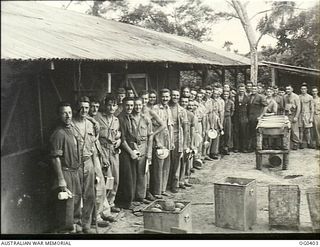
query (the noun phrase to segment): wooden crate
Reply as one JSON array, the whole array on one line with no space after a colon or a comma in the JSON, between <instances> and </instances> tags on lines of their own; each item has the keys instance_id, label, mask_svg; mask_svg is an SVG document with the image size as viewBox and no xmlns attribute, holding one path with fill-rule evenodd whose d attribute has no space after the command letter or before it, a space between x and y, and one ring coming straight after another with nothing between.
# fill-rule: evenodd
<instances>
[{"instance_id":1,"label":"wooden crate","mask_svg":"<svg viewBox=\"0 0 320 247\"><path fill-rule=\"evenodd\" d=\"M262 156L265 155L282 155L282 170L286 170L288 169L289 161L289 150L257 150L256 153L256 169L261 170L262 168Z\"/></svg>"},{"instance_id":2,"label":"wooden crate","mask_svg":"<svg viewBox=\"0 0 320 247\"><path fill-rule=\"evenodd\" d=\"M192 232L192 220L191 203L186 201L175 201L175 203L179 202L184 204L186 206L179 212L166 211L158 212L152 212L150 209L154 207L155 204L159 204L163 207L165 200L155 200L143 210L144 229L149 230L153 230L168 233L172 232L171 228L177 228L183 230L187 232Z\"/></svg>"},{"instance_id":3,"label":"wooden crate","mask_svg":"<svg viewBox=\"0 0 320 247\"><path fill-rule=\"evenodd\" d=\"M215 222L216 226L226 228L241 230L245 231L249 229L255 224L257 215L256 187L256 183L255 179L227 177L221 181L214 183L215 212Z\"/></svg>"},{"instance_id":4,"label":"wooden crate","mask_svg":"<svg viewBox=\"0 0 320 247\"><path fill-rule=\"evenodd\" d=\"M313 190L309 190L306 192L310 216L312 223L312 227L314 232L320 232L320 190L318 189L311 189Z\"/></svg>"},{"instance_id":5,"label":"wooden crate","mask_svg":"<svg viewBox=\"0 0 320 247\"><path fill-rule=\"evenodd\" d=\"M300 210L300 191L298 185L269 185L269 224L270 228L277 227L275 228L298 229L300 222L299 216Z\"/></svg>"}]
</instances>

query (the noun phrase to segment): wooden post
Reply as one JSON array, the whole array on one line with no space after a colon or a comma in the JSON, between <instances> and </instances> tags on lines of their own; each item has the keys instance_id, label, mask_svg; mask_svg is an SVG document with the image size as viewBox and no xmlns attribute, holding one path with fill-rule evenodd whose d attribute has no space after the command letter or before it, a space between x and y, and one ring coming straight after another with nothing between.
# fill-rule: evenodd
<instances>
[{"instance_id":1,"label":"wooden post","mask_svg":"<svg viewBox=\"0 0 320 247\"><path fill-rule=\"evenodd\" d=\"M262 166L262 154L261 154L258 152L256 152L256 169L261 170Z\"/></svg>"},{"instance_id":2,"label":"wooden post","mask_svg":"<svg viewBox=\"0 0 320 247\"><path fill-rule=\"evenodd\" d=\"M15 97L13 103L12 101L12 106L9 112L9 114L4 127L2 132L1 139L1 149L2 149L6 135L9 129L14 112L21 92L22 85L18 85L18 89Z\"/></svg>"},{"instance_id":3,"label":"wooden post","mask_svg":"<svg viewBox=\"0 0 320 247\"><path fill-rule=\"evenodd\" d=\"M222 68L221 71L221 82L223 86L225 83L225 68Z\"/></svg>"},{"instance_id":4,"label":"wooden post","mask_svg":"<svg viewBox=\"0 0 320 247\"><path fill-rule=\"evenodd\" d=\"M42 146L44 143L43 126L42 108L41 92L40 79L38 74L37 78L37 82L38 96L38 100L39 114L40 128L41 142Z\"/></svg>"},{"instance_id":5,"label":"wooden post","mask_svg":"<svg viewBox=\"0 0 320 247\"><path fill-rule=\"evenodd\" d=\"M107 92L110 93L111 93L111 80L112 78L111 73L108 73L108 77Z\"/></svg>"},{"instance_id":6,"label":"wooden post","mask_svg":"<svg viewBox=\"0 0 320 247\"><path fill-rule=\"evenodd\" d=\"M50 75L49 75L51 83L59 99L59 101L62 101L62 98L57 87L56 86L56 85L52 77L51 72ZM79 88L78 94L80 93L80 85ZM78 95L78 97L79 99L80 95Z\"/></svg>"},{"instance_id":7,"label":"wooden post","mask_svg":"<svg viewBox=\"0 0 320 247\"><path fill-rule=\"evenodd\" d=\"M244 82L246 85L247 81L247 69L244 69Z\"/></svg>"},{"instance_id":8,"label":"wooden post","mask_svg":"<svg viewBox=\"0 0 320 247\"><path fill-rule=\"evenodd\" d=\"M235 86L237 89L238 81L238 77L237 79L238 75L238 70L236 67L234 72L235 82Z\"/></svg>"},{"instance_id":9,"label":"wooden post","mask_svg":"<svg viewBox=\"0 0 320 247\"><path fill-rule=\"evenodd\" d=\"M272 79L271 84L273 86L277 84L277 70L275 68L271 68L271 75Z\"/></svg>"},{"instance_id":10,"label":"wooden post","mask_svg":"<svg viewBox=\"0 0 320 247\"><path fill-rule=\"evenodd\" d=\"M289 153L283 153L282 169L283 170L287 170L289 163Z\"/></svg>"}]
</instances>

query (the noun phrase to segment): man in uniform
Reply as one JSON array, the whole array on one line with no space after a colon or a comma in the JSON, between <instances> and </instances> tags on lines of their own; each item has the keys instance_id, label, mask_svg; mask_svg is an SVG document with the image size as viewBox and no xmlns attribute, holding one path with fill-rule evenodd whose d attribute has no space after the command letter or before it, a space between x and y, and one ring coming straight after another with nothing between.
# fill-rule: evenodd
<instances>
[{"instance_id":1,"label":"man in uniform","mask_svg":"<svg viewBox=\"0 0 320 247\"><path fill-rule=\"evenodd\" d=\"M148 107L152 109L153 107L153 106L157 104L157 92L155 90L151 90L149 94L149 98Z\"/></svg>"},{"instance_id":2,"label":"man in uniform","mask_svg":"<svg viewBox=\"0 0 320 247\"><path fill-rule=\"evenodd\" d=\"M301 87L301 93L299 96L301 104L301 110L300 115L298 120L299 124L299 128L300 146L301 150L303 148L303 144L304 138L305 137L307 143L307 147L311 149L311 129L313 125L314 104L312 96L307 93L307 84L303 83Z\"/></svg>"},{"instance_id":3,"label":"man in uniform","mask_svg":"<svg viewBox=\"0 0 320 247\"><path fill-rule=\"evenodd\" d=\"M191 187L191 186L186 179L186 175L190 176L190 169L192 166L193 160L192 153L195 148L193 144L194 144L194 139L193 141L194 135L195 121L196 121L195 117L191 110L187 110L188 104L193 101L189 101L189 98L182 96L180 99L180 104L185 110L186 108L187 118L188 120L186 128L186 135L184 136L186 144L187 149L183 152L183 155L181 165L179 181L179 187L183 189L187 187Z\"/></svg>"},{"instance_id":4,"label":"man in uniform","mask_svg":"<svg viewBox=\"0 0 320 247\"><path fill-rule=\"evenodd\" d=\"M227 92L225 91L230 92L231 90L230 85L226 83L226 84L223 85L223 92Z\"/></svg>"},{"instance_id":5,"label":"man in uniform","mask_svg":"<svg viewBox=\"0 0 320 247\"><path fill-rule=\"evenodd\" d=\"M235 100L235 110L233 118L234 142L234 152L238 152L239 150L246 153L248 148L248 141L249 143L248 136L248 107L250 102L250 98L246 95L245 90L245 86L242 82L238 87L238 95L236 95Z\"/></svg>"},{"instance_id":6,"label":"man in uniform","mask_svg":"<svg viewBox=\"0 0 320 247\"><path fill-rule=\"evenodd\" d=\"M117 103L118 107L115 112L114 114L116 117L122 112L123 108L123 103L122 103L124 98L126 97L126 90L123 88L118 88L117 93Z\"/></svg>"},{"instance_id":7,"label":"man in uniform","mask_svg":"<svg viewBox=\"0 0 320 247\"><path fill-rule=\"evenodd\" d=\"M172 114L170 108L168 104L170 100L170 89L162 89L160 92L160 104L154 105L153 110L165 124L165 129L160 132L154 136L154 159L151 171L151 177L150 188L151 192L157 199L161 199L162 195L167 196L166 189L168 181L169 174L170 168L170 155L163 159L161 159L155 154L160 150L166 149L169 150L173 150L174 147L173 142L173 125Z\"/></svg>"},{"instance_id":8,"label":"man in uniform","mask_svg":"<svg viewBox=\"0 0 320 247\"><path fill-rule=\"evenodd\" d=\"M56 215L55 219L57 220L56 227L58 231L62 233L65 232L82 231L81 224L81 188L79 172L80 164L80 146L74 135L72 120L72 112L71 105L66 102L61 102L58 107L57 112L59 117L60 123L56 130L52 133L50 140L50 155L55 174L54 189L54 195L56 199L59 192L66 192L68 197L63 200L56 200Z\"/></svg>"},{"instance_id":9,"label":"man in uniform","mask_svg":"<svg viewBox=\"0 0 320 247\"><path fill-rule=\"evenodd\" d=\"M133 179L134 183L133 185L135 193L135 201L140 202L147 203L150 202L146 200L146 190L147 192L146 184L147 172L146 172L148 168L151 163L152 153L152 145L153 139L152 126L151 119L146 115L142 113L143 107L142 98L136 98L134 102L133 120L134 126L137 142L136 150L139 152L138 157L136 161L134 166L135 174L133 172Z\"/></svg>"},{"instance_id":10,"label":"man in uniform","mask_svg":"<svg viewBox=\"0 0 320 247\"><path fill-rule=\"evenodd\" d=\"M144 90L142 90L139 94L142 100L142 106L143 106L142 110L142 114L150 119L152 123L152 127L153 135L154 136L161 132L161 131L165 129L166 125L165 124L156 113L152 110L153 106L152 104L152 107L149 103L149 95L148 91ZM150 184L151 180L150 175L150 170L151 169L147 168L146 177L147 175L147 192L146 199L152 201L156 199L153 196L150 191ZM150 142L150 145L153 149L153 142L154 141ZM152 170L152 161L154 161L154 157L150 164Z\"/></svg>"},{"instance_id":11,"label":"man in uniform","mask_svg":"<svg viewBox=\"0 0 320 247\"><path fill-rule=\"evenodd\" d=\"M104 176L102 169L102 150L101 145L99 139L100 125L98 119L102 117L102 114L99 112L100 104L96 99L92 98L90 104L90 109L89 113L90 117L88 115L87 119L93 123L95 127L95 153L97 153L96 160L95 173L96 179L95 177L96 200L96 209L93 215L93 218L96 222L99 227L105 227L109 226L108 221L113 222L115 221L111 214L110 206L107 199L107 189Z\"/></svg>"},{"instance_id":12,"label":"man in uniform","mask_svg":"<svg viewBox=\"0 0 320 247\"><path fill-rule=\"evenodd\" d=\"M214 129L216 130L223 129L223 127L220 128L220 125L223 126L224 110L224 101L222 105L221 100L223 101L220 96L220 90L221 89L217 88L213 91L213 98L212 103L213 101L213 107L211 113L208 118L208 125L211 126L209 129ZM214 159L218 159L220 140L220 135L218 135L215 139L211 140L210 149L210 158ZM223 106L223 110L222 112L222 108Z\"/></svg>"},{"instance_id":13,"label":"man in uniform","mask_svg":"<svg viewBox=\"0 0 320 247\"><path fill-rule=\"evenodd\" d=\"M191 88L190 91L190 100L192 101L196 100L197 92L198 91L194 88Z\"/></svg>"},{"instance_id":14,"label":"man in uniform","mask_svg":"<svg viewBox=\"0 0 320 247\"><path fill-rule=\"evenodd\" d=\"M276 86L271 87L273 88L273 97L277 104L278 104L277 111L277 115L283 115L284 113L284 103L283 96L279 94L279 90L278 86L274 85Z\"/></svg>"},{"instance_id":15,"label":"man in uniform","mask_svg":"<svg viewBox=\"0 0 320 247\"><path fill-rule=\"evenodd\" d=\"M171 91L171 101L170 108L172 113L173 125L173 132L174 148L171 153L172 157L171 158L171 166L169 178L169 185L171 192L176 193L178 192L179 184L179 179L183 152L187 149L186 142L184 136L186 136L187 122L188 122L187 113L185 109L179 105L180 95L180 91L176 89ZM186 188L181 185L180 188Z\"/></svg>"},{"instance_id":16,"label":"man in uniform","mask_svg":"<svg viewBox=\"0 0 320 247\"><path fill-rule=\"evenodd\" d=\"M206 111L206 121L205 128L206 126L205 133L207 133L209 124L208 121L209 121L209 117L214 108L218 109L217 102L215 105L212 98L213 90L211 86L209 85L205 87L205 93L203 99L203 103L205 107ZM205 158L205 160L211 160L213 159L209 156L210 152L210 144L211 146L207 136L205 136L204 139L205 140L203 144L204 146L204 151L203 151ZM209 144L207 144L208 142L209 142Z\"/></svg>"},{"instance_id":17,"label":"man in uniform","mask_svg":"<svg viewBox=\"0 0 320 247\"><path fill-rule=\"evenodd\" d=\"M232 135L232 124L231 120L234 113L234 103L230 98L230 91L224 91L223 96L225 102L224 121L223 123L224 135L222 139L222 150L225 155L229 155L229 149L233 146Z\"/></svg>"},{"instance_id":18,"label":"man in uniform","mask_svg":"<svg viewBox=\"0 0 320 247\"><path fill-rule=\"evenodd\" d=\"M257 86L257 90L258 94L263 95L265 92L264 85L262 83L258 83Z\"/></svg>"},{"instance_id":19,"label":"man in uniform","mask_svg":"<svg viewBox=\"0 0 320 247\"><path fill-rule=\"evenodd\" d=\"M314 105L314 112L313 131L313 141L317 149L320 149L320 98L318 95L318 89L317 87L313 87L312 89L312 93Z\"/></svg>"},{"instance_id":20,"label":"man in uniform","mask_svg":"<svg viewBox=\"0 0 320 247\"><path fill-rule=\"evenodd\" d=\"M126 97L134 98L135 96L135 94L133 88L128 86L128 87L125 88L126 92Z\"/></svg>"},{"instance_id":21,"label":"man in uniform","mask_svg":"<svg viewBox=\"0 0 320 247\"><path fill-rule=\"evenodd\" d=\"M248 83L247 81L246 88L246 95L250 96L252 92L252 89L253 83L249 81Z\"/></svg>"},{"instance_id":22,"label":"man in uniform","mask_svg":"<svg viewBox=\"0 0 320 247\"><path fill-rule=\"evenodd\" d=\"M120 212L120 209L116 207L114 203L118 188L119 182L119 148L121 140L120 124L118 118L113 115L118 107L116 98L110 94L107 94L105 98L105 108L103 112L95 117L98 122L100 126L99 136L99 140L101 144L101 158L106 178L106 179L110 179L112 176L114 180L112 190L108 194L107 199L111 207L111 212Z\"/></svg>"},{"instance_id":23,"label":"man in uniform","mask_svg":"<svg viewBox=\"0 0 320 247\"><path fill-rule=\"evenodd\" d=\"M187 86L183 86L181 89L181 96L188 98L190 98L190 88Z\"/></svg>"},{"instance_id":24,"label":"man in uniform","mask_svg":"<svg viewBox=\"0 0 320 247\"><path fill-rule=\"evenodd\" d=\"M133 201L135 196L135 192L134 177L136 173L136 160L138 159L137 142L134 126L132 113L134 108L134 98L127 97L123 100L123 104L124 110L118 117L120 125L121 137L121 147L119 173L119 184L118 191L116 195L115 204L121 208L128 209L133 209Z\"/></svg>"},{"instance_id":25,"label":"man in uniform","mask_svg":"<svg viewBox=\"0 0 320 247\"><path fill-rule=\"evenodd\" d=\"M293 89L291 85L287 85L285 89L286 90L286 94L284 97L284 101L285 115L287 115L291 124L291 137L290 137L292 144L292 149L297 151L298 145L300 143L299 138L299 128L298 121L301 109L301 105L299 97L297 94L293 93Z\"/></svg>"},{"instance_id":26,"label":"man in uniform","mask_svg":"<svg viewBox=\"0 0 320 247\"><path fill-rule=\"evenodd\" d=\"M249 151L252 152L256 149L257 141L257 132L256 128L258 123L258 119L266 113L268 104L265 96L258 93L258 89L256 85L252 85L252 92L250 96L249 109Z\"/></svg>"},{"instance_id":27,"label":"man in uniform","mask_svg":"<svg viewBox=\"0 0 320 247\"><path fill-rule=\"evenodd\" d=\"M196 97L197 107L194 112L198 120L199 124L199 134L201 135L202 139L203 140L204 140L206 136L207 120L207 111L203 103L203 92L200 90L199 90ZM198 154L202 160L205 156L203 145L203 142L201 142L199 147L198 148ZM200 164L199 161L198 164Z\"/></svg>"},{"instance_id":28,"label":"man in uniform","mask_svg":"<svg viewBox=\"0 0 320 247\"><path fill-rule=\"evenodd\" d=\"M91 228L92 214L94 209L95 203L95 190L94 186L95 180L95 166L101 165L96 163L98 159L95 147L95 131L93 123L87 119L89 111L90 105L90 101L88 97L84 96L79 99L78 104L78 111L76 116L73 120L74 127L77 138L80 144L81 165L79 169L79 172L82 190L82 199L83 203L82 214L82 227L84 233L91 233Z\"/></svg>"}]
</instances>

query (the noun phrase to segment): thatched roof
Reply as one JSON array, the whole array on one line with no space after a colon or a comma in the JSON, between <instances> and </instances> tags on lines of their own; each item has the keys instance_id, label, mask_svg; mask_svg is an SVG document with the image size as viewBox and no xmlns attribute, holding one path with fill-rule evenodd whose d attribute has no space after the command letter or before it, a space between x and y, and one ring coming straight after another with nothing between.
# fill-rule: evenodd
<instances>
[{"instance_id":1,"label":"thatched roof","mask_svg":"<svg viewBox=\"0 0 320 247\"><path fill-rule=\"evenodd\" d=\"M36 60L42 59L95 60L137 62L166 62L190 64L202 64L228 66L250 65L250 60L242 56L226 52L190 39L174 35L157 32L127 24L53 7L30 1L24 1L18 2L6 1L1 3L1 33L2 37L1 54L1 59Z\"/></svg>"}]
</instances>

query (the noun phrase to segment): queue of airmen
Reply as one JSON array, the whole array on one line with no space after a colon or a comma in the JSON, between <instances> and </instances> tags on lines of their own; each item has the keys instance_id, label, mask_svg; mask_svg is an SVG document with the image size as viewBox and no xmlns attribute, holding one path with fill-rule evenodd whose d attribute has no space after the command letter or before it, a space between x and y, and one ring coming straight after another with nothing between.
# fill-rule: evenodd
<instances>
[{"instance_id":1,"label":"queue of airmen","mask_svg":"<svg viewBox=\"0 0 320 247\"><path fill-rule=\"evenodd\" d=\"M264 89L263 84L254 85L249 81L246 85L240 83L237 89L217 83L201 88L191 88L186 86L179 89L161 89L159 94L155 91L141 91L136 98L132 88L118 88L117 95L107 94L102 102L84 96L80 98L73 112L70 104L62 101L56 109L61 123L51 136L50 143L50 153L55 175L54 193L58 196L55 206L56 217L55 228L58 233L94 233L92 226L105 227L116 220L111 213L118 213L122 208L131 210L142 204L147 204L156 199L161 199L193 185L189 182L190 174L202 168L203 162L218 160L231 152L251 153L256 149L256 128L259 118L265 115L287 115L291 123L291 142L293 150L306 147L320 149L320 101L317 88L311 88L312 96L307 93L307 84L302 83L300 95L295 94L291 85L287 85L285 89L275 86ZM280 148L277 143L272 143L274 149Z\"/></svg>"}]
</instances>

